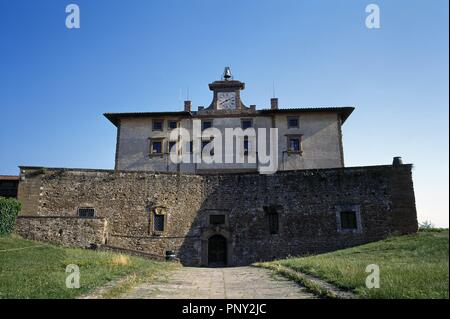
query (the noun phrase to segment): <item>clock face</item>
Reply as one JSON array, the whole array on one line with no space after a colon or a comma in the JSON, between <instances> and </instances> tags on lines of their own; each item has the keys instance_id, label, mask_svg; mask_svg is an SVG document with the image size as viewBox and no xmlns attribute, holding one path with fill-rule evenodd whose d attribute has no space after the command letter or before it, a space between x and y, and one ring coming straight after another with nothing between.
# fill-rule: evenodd
<instances>
[{"instance_id":1,"label":"clock face","mask_svg":"<svg viewBox=\"0 0 450 319\"><path fill-rule=\"evenodd\" d=\"M235 109L236 107L236 93L234 92L218 92L217 95L217 109Z\"/></svg>"}]
</instances>

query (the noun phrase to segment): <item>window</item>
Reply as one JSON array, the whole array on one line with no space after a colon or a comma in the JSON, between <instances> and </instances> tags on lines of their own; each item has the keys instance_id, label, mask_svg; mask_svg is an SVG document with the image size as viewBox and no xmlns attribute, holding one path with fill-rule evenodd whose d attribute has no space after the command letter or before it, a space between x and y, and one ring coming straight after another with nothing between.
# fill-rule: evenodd
<instances>
[{"instance_id":1,"label":"window","mask_svg":"<svg viewBox=\"0 0 450 319\"><path fill-rule=\"evenodd\" d=\"M176 152L176 148L174 149L171 148L176 147L176 141L169 141L168 146L168 151L169 153L173 151L174 152Z\"/></svg>"},{"instance_id":2,"label":"window","mask_svg":"<svg viewBox=\"0 0 450 319\"><path fill-rule=\"evenodd\" d=\"M338 232L347 233L362 233L361 208L359 204L341 204L336 206L337 230Z\"/></svg>"},{"instance_id":3,"label":"window","mask_svg":"<svg viewBox=\"0 0 450 319\"><path fill-rule=\"evenodd\" d=\"M244 131L245 129L253 127L253 121L250 119L243 119L241 122L241 126Z\"/></svg>"},{"instance_id":4,"label":"window","mask_svg":"<svg viewBox=\"0 0 450 319\"><path fill-rule=\"evenodd\" d=\"M95 217L95 209L90 207L85 207L83 208L79 208L78 211L78 216L82 218L91 218Z\"/></svg>"},{"instance_id":5,"label":"window","mask_svg":"<svg viewBox=\"0 0 450 319\"><path fill-rule=\"evenodd\" d=\"M341 229L350 229L352 230L357 229L357 221L356 212L352 211L342 211L341 213L340 211Z\"/></svg>"},{"instance_id":6,"label":"window","mask_svg":"<svg viewBox=\"0 0 450 319\"><path fill-rule=\"evenodd\" d=\"M212 121L208 121L210 120L206 121L203 121L202 124L202 130L205 130L212 127Z\"/></svg>"},{"instance_id":7,"label":"window","mask_svg":"<svg viewBox=\"0 0 450 319\"><path fill-rule=\"evenodd\" d=\"M275 213L271 213L268 215L269 219L269 225L270 233L273 234L278 234L278 215L275 211Z\"/></svg>"},{"instance_id":8,"label":"window","mask_svg":"<svg viewBox=\"0 0 450 319\"><path fill-rule=\"evenodd\" d=\"M166 231L167 217L167 211L165 207L159 206L154 206L150 205L146 207L149 209L148 228L148 234L151 235L157 236L161 235Z\"/></svg>"},{"instance_id":9,"label":"window","mask_svg":"<svg viewBox=\"0 0 450 319\"><path fill-rule=\"evenodd\" d=\"M154 221L153 225L154 231L159 232L163 232L164 230L165 216L162 214L156 214L156 213L152 216L154 216Z\"/></svg>"},{"instance_id":10,"label":"window","mask_svg":"<svg viewBox=\"0 0 450 319\"><path fill-rule=\"evenodd\" d=\"M213 225L221 225L225 224L225 215L210 215L210 224Z\"/></svg>"},{"instance_id":11,"label":"window","mask_svg":"<svg viewBox=\"0 0 450 319\"><path fill-rule=\"evenodd\" d=\"M251 143L250 143L248 138L246 135L244 138L244 155L248 155L251 149Z\"/></svg>"},{"instance_id":12,"label":"window","mask_svg":"<svg viewBox=\"0 0 450 319\"><path fill-rule=\"evenodd\" d=\"M151 140L151 143L150 154L162 154L162 140Z\"/></svg>"},{"instance_id":13,"label":"window","mask_svg":"<svg viewBox=\"0 0 450 319\"><path fill-rule=\"evenodd\" d=\"M177 127L177 121L173 120L170 120L168 123L169 130L170 129L176 129Z\"/></svg>"},{"instance_id":14,"label":"window","mask_svg":"<svg viewBox=\"0 0 450 319\"><path fill-rule=\"evenodd\" d=\"M153 120L153 127L152 125L153 131L163 131L163 125L164 121L162 120Z\"/></svg>"},{"instance_id":15,"label":"window","mask_svg":"<svg viewBox=\"0 0 450 319\"><path fill-rule=\"evenodd\" d=\"M298 117L288 117L288 126L289 130L291 128L298 128L299 126L299 121Z\"/></svg>"},{"instance_id":16,"label":"window","mask_svg":"<svg viewBox=\"0 0 450 319\"><path fill-rule=\"evenodd\" d=\"M299 137L289 137L288 140L288 151L291 152L300 152L301 150L301 138Z\"/></svg>"},{"instance_id":17,"label":"window","mask_svg":"<svg viewBox=\"0 0 450 319\"><path fill-rule=\"evenodd\" d=\"M274 206L264 206L264 210L266 213L268 220L269 226L269 230L270 234L278 234L279 230L279 226L278 213L277 208Z\"/></svg>"}]
</instances>

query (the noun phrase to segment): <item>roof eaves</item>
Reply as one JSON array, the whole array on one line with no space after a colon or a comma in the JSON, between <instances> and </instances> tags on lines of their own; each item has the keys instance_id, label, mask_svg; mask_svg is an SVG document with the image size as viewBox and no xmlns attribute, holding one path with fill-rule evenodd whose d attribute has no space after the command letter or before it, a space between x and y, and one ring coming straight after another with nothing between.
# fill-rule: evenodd
<instances>
[{"instance_id":1,"label":"roof eaves","mask_svg":"<svg viewBox=\"0 0 450 319\"><path fill-rule=\"evenodd\" d=\"M140 112L118 113L104 113L103 115L112 123L117 127L121 118L139 118L146 117L167 116L182 116L191 117L192 113L191 112L181 111L177 111L173 112Z\"/></svg>"},{"instance_id":2,"label":"roof eaves","mask_svg":"<svg viewBox=\"0 0 450 319\"><path fill-rule=\"evenodd\" d=\"M271 114L284 113L307 112L336 112L340 114L341 115L342 123L344 123L346 119L350 116L350 114L354 111L355 107L350 106L347 106L343 107L313 107L305 108L307 107L295 108L288 108L270 109L266 109L258 110L263 114Z\"/></svg>"}]
</instances>

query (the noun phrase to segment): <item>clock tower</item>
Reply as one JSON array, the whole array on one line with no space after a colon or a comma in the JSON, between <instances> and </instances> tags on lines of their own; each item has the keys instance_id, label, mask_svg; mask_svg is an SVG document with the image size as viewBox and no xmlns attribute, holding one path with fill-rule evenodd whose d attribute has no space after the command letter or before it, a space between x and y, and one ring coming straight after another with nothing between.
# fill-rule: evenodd
<instances>
[{"instance_id":1,"label":"clock tower","mask_svg":"<svg viewBox=\"0 0 450 319\"><path fill-rule=\"evenodd\" d=\"M215 111L227 113L232 113L250 109L241 102L240 96L240 91L245 88L245 83L233 79L233 77L230 68L226 67L221 80L210 83L209 86L210 90L213 91L213 100L210 105L205 111Z\"/></svg>"}]
</instances>

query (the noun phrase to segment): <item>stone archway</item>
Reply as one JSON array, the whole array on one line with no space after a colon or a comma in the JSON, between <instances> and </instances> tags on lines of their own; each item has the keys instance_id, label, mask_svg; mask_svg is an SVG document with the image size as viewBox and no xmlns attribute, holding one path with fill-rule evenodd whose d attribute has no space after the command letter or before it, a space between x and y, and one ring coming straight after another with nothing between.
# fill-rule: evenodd
<instances>
[{"instance_id":1,"label":"stone archway","mask_svg":"<svg viewBox=\"0 0 450 319\"><path fill-rule=\"evenodd\" d=\"M208 266L213 267L222 267L227 265L227 240L224 236L220 235L212 235L208 240Z\"/></svg>"}]
</instances>

